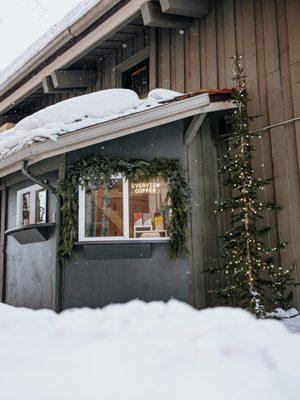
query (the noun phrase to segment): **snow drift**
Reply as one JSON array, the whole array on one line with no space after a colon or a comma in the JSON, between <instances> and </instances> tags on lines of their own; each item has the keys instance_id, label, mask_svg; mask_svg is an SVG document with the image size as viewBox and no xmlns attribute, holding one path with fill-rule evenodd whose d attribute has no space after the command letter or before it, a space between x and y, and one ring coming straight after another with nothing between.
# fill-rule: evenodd
<instances>
[{"instance_id":1,"label":"snow drift","mask_svg":"<svg viewBox=\"0 0 300 400\"><path fill-rule=\"evenodd\" d=\"M59 315L49 311L34 311L14 308L0 304L0 377L1 399L10 400L93 400L97 399L112 400L179 400L194 399L217 400L299 400L300 384L298 367L300 355L300 335L289 333L281 323L276 321L258 321L244 311L227 308L220 308L197 311L185 304L173 300L167 304L157 302L146 304L137 300L124 305L114 305L98 310L82 309L67 311Z\"/></svg>"},{"instance_id":2,"label":"snow drift","mask_svg":"<svg viewBox=\"0 0 300 400\"><path fill-rule=\"evenodd\" d=\"M125 116L163 105L163 102L173 99L182 94L176 92L163 89L156 89L150 92L147 99L139 99L138 95L133 91L128 89L108 89L68 99L47 107L25 118L21 121L13 128L0 134L0 159L5 157L21 149L34 142L48 139L57 140L58 135L94 125Z\"/></svg>"}]
</instances>

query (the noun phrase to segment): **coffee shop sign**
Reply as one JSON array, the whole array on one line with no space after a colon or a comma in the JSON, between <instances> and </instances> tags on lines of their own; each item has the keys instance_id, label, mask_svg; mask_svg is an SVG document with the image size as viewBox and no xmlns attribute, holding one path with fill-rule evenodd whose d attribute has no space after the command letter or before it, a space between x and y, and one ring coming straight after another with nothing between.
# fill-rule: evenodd
<instances>
[{"instance_id":1,"label":"coffee shop sign","mask_svg":"<svg viewBox=\"0 0 300 400\"><path fill-rule=\"evenodd\" d=\"M131 188L135 194L153 194L160 193L160 183L156 182L142 182L140 183L133 183L131 184Z\"/></svg>"}]
</instances>

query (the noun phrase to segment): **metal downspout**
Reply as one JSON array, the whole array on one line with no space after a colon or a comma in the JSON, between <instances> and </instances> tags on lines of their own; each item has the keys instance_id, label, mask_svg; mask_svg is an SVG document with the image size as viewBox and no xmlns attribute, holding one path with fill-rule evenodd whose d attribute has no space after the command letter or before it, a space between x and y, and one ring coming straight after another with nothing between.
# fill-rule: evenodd
<instances>
[{"instance_id":1,"label":"metal downspout","mask_svg":"<svg viewBox=\"0 0 300 400\"><path fill-rule=\"evenodd\" d=\"M38 184L50 192L55 196L57 200L56 205L55 222L56 238L56 264L55 285L56 289L55 290L55 311L58 312L62 310L62 269L59 260L57 256L60 242L61 220L61 209L62 201L57 189L35 175L28 171L28 160L23 160L22 163L22 169L21 167L22 174L32 181Z\"/></svg>"},{"instance_id":2,"label":"metal downspout","mask_svg":"<svg viewBox=\"0 0 300 400\"><path fill-rule=\"evenodd\" d=\"M28 160L22 160L22 169L21 167L22 174L34 182L38 184L44 188L49 191L53 194L58 198L59 197L58 192L56 188L49 184L44 180L40 179L40 178L33 174L28 171Z\"/></svg>"}]
</instances>

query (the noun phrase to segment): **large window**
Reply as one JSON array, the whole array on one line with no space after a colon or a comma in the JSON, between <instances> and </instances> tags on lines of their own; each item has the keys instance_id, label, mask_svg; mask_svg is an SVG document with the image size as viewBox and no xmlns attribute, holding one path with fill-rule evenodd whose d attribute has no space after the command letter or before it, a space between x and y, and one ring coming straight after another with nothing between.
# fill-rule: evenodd
<instances>
[{"instance_id":1,"label":"large window","mask_svg":"<svg viewBox=\"0 0 300 400\"><path fill-rule=\"evenodd\" d=\"M17 210L16 214L17 222L16 220L17 227L25 226L31 224L46 223L47 194L45 189L38 185L32 185L34 186L27 187L17 192Z\"/></svg>"},{"instance_id":2,"label":"large window","mask_svg":"<svg viewBox=\"0 0 300 400\"><path fill-rule=\"evenodd\" d=\"M118 240L122 239L157 240L168 239L168 232L169 208L167 205L167 200L168 184L160 179L156 179L150 182L130 182L120 175L112 177L109 181L88 191L80 186L79 191L79 240Z\"/></svg>"}]
</instances>

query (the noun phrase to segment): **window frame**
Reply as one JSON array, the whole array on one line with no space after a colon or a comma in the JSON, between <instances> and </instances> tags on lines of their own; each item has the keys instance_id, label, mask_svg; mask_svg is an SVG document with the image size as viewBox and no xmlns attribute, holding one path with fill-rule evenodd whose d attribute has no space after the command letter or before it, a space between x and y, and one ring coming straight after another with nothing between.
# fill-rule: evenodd
<instances>
[{"instance_id":1,"label":"window frame","mask_svg":"<svg viewBox=\"0 0 300 400\"><path fill-rule=\"evenodd\" d=\"M16 212L16 224L17 228L21 228L30 225L42 224L47 223L47 205L48 201L47 194L47 190L43 187L37 184L29 186L24 188L17 191ZM36 222L36 193L41 190L45 190L46 194L45 201L45 221L41 222ZM29 193L29 199L30 203L29 208L29 224L22 225L23 205L22 198L25 193Z\"/></svg>"},{"instance_id":2,"label":"window frame","mask_svg":"<svg viewBox=\"0 0 300 400\"><path fill-rule=\"evenodd\" d=\"M138 238L130 238L129 219L129 182L125 177L120 174L112 175L111 179L118 178L122 178L123 190L123 236L116 236L98 237L94 236L90 237L85 236L85 198L86 190L83 185L79 185L78 194L78 240L81 242L110 242L114 241L118 242L122 241L147 242L156 242L162 241L167 242L170 240L170 236L164 237Z\"/></svg>"},{"instance_id":3,"label":"window frame","mask_svg":"<svg viewBox=\"0 0 300 400\"><path fill-rule=\"evenodd\" d=\"M150 47L149 45L138 51L121 62L114 67L116 84L117 87L122 88L123 77L123 73L127 71L135 66L140 63L148 59L149 59L149 90L150 92L152 86L151 83L151 76L150 72L151 68L150 57Z\"/></svg>"}]
</instances>

